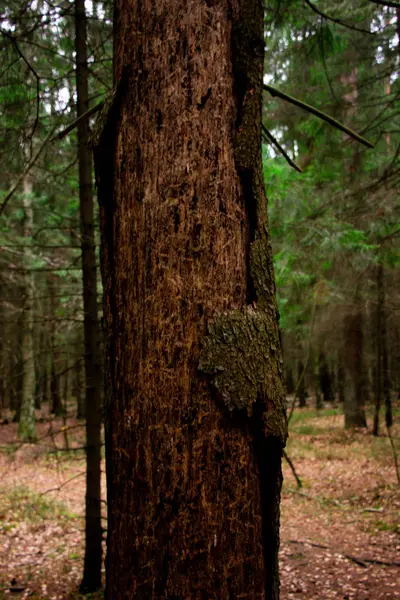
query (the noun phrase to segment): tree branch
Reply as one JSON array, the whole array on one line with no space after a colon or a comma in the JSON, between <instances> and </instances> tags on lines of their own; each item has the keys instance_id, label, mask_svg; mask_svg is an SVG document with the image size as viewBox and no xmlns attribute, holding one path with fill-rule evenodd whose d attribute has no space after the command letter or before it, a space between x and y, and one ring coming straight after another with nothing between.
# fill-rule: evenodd
<instances>
[{"instance_id":1,"label":"tree branch","mask_svg":"<svg viewBox=\"0 0 400 600\"><path fill-rule=\"evenodd\" d=\"M283 450L283 455L289 465L294 476L296 480L297 484L299 488L302 488L302 484L301 480L297 474L294 467L293 463L287 454L285 450Z\"/></svg>"},{"instance_id":2,"label":"tree branch","mask_svg":"<svg viewBox=\"0 0 400 600\"><path fill-rule=\"evenodd\" d=\"M333 127L342 131L360 143L370 148L374 148L374 145L354 131L332 117L312 106L269 85L264 83L263 85L264 89L270 93L273 97L277 96L311 113L330 124Z\"/></svg>"},{"instance_id":3,"label":"tree branch","mask_svg":"<svg viewBox=\"0 0 400 600\"><path fill-rule=\"evenodd\" d=\"M69 125L64 129L54 136L50 141L52 142L56 140L60 140L67 136L70 132L78 126L81 121L88 119L102 109L103 105L104 105L104 101L102 101L81 115L76 119Z\"/></svg>"},{"instance_id":4,"label":"tree branch","mask_svg":"<svg viewBox=\"0 0 400 600\"><path fill-rule=\"evenodd\" d=\"M262 123L262 129L265 135L272 144L276 146L279 151L284 157L290 166L294 168L296 170L301 173L303 172L301 168L294 162L279 143L278 141Z\"/></svg>"},{"instance_id":5,"label":"tree branch","mask_svg":"<svg viewBox=\"0 0 400 600\"><path fill-rule=\"evenodd\" d=\"M355 26L350 25L344 22L339 19L332 17L326 14L321 11L309 0L304 0L311 10L321 17L336 24L354 31L371 35L375 35L375 33L368 30L362 29Z\"/></svg>"},{"instance_id":6,"label":"tree branch","mask_svg":"<svg viewBox=\"0 0 400 600\"><path fill-rule=\"evenodd\" d=\"M29 162L24 170L18 178L15 184L11 188L4 199L0 207L0 217L3 212L8 202L15 192L20 184L29 172L36 162L40 156L45 147L49 141L54 132L55 128L54 127L46 137L42 144L36 153Z\"/></svg>"},{"instance_id":7,"label":"tree branch","mask_svg":"<svg viewBox=\"0 0 400 600\"><path fill-rule=\"evenodd\" d=\"M387 0L370 0L370 2L384 6L388 7L399 8L400 8L400 2L391 1Z\"/></svg>"}]
</instances>

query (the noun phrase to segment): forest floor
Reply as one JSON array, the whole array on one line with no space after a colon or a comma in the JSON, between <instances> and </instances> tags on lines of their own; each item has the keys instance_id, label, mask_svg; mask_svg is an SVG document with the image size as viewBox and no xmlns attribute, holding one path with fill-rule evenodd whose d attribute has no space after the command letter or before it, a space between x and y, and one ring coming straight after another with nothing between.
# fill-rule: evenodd
<instances>
[{"instance_id":1,"label":"forest floor","mask_svg":"<svg viewBox=\"0 0 400 600\"><path fill-rule=\"evenodd\" d=\"M303 483L299 489L288 465L284 460L284 480L281 514L281 600L328 600L332 599L379 600L400 598L400 538L399 533L400 497L389 440L384 433L377 439L368 431L346 432L343 427L343 417L338 409L330 408L318 412L307 408L295 411L291 424L287 451ZM0 424L0 599L19 598L72 600L79 598L78 588L83 562L83 521L85 484L83 442L84 424L73 419L48 421L46 417L37 426L38 440L36 444L18 444L16 424ZM400 425L393 426L393 439L399 451ZM64 451L66 442L71 450Z\"/></svg>"}]
</instances>

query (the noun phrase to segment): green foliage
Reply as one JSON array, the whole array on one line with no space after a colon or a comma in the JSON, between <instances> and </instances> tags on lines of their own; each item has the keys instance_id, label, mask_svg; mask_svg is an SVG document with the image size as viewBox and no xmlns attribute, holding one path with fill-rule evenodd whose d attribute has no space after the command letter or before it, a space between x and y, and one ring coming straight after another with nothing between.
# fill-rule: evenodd
<instances>
[{"instance_id":1,"label":"green foliage","mask_svg":"<svg viewBox=\"0 0 400 600\"><path fill-rule=\"evenodd\" d=\"M399 218L396 188L399 171L397 151L400 141L400 112L395 110L397 102L399 53L395 38L396 19L389 20L384 9L361 1L352 6L327 0L318 4L318 9L333 18L363 29L373 28L376 32L375 37L361 33L320 17L303 2L293 0L289 5L271 0L267 4L266 73L273 78L271 84L321 109L377 141L375 151L364 150L313 116L282 101L267 99L264 122L303 171L301 175L292 170L283 159L265 146L263 150L264 175L268 197L281 328L286 332L295 334L299 340L308 337L314 303L333 306L353 292L356 280L358 292L368 297L374 293L374 265L381 259L387 269L396 268L400 254L396 245ZM388 89L388 73L391 73L391 90ZM382 135L384 128L392 130L390 134ZM377 51L378 45L382 50L379 58Z\"/></svg>"}]
</instances>

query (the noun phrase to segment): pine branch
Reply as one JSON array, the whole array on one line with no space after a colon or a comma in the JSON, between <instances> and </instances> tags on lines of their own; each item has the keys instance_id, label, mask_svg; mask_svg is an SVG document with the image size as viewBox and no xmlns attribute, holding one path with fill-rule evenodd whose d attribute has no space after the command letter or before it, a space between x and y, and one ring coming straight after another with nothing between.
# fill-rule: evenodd
<instances>
[{"instance_id":1,"label":"pine branch","mask_svg":"<svg viewBox=\"0 0 400 600\"><path fill-rule=\"evenodd\" d=\"M370 2L384 6L388 7L399 8L400 8L400 2L391 1L387 0L370 0Z\"/></svg>"},{"instance_id":2,"label":"pine branch","mask_svg":"<svg viewBox=\"0 0 400 600\"><path fill-rule=\"evenodd\" d=\"M311 10L321 17L336 24L351 30L371 35L375 35L375 33L365 29L358 28L344 22L337 18L332 17L324 13L319 9L309 0L304 0Z\"/></svg>"},{"instance_id":3,"label":"pine branch","mask_svg":"<svg viewBox=\"0 0 400 600\"><path fill-rule=\"evenodd\" d=\"M370 148L374 148L374 145L354 131L332 117L312 106L271 86L267 84L263 84L264 89L270 93L273 97L277 96L313 114L323 120L327 122L332 126L342 131L357 141Z\"/></svg>"},{"instance_id":4,"label":"pine branch","mask_svg":"<svg viewBox=\"0 0 400 600\"><path fill-rule=\"evenodd\" d=\"M272 144L276 146L279 151L284 157L290 166L294 168L296 170L301 173L303 172L301 168L294 162L279 143L278 141L262 123L262 129L265 135Z\"/></svg>"}]
</instances>

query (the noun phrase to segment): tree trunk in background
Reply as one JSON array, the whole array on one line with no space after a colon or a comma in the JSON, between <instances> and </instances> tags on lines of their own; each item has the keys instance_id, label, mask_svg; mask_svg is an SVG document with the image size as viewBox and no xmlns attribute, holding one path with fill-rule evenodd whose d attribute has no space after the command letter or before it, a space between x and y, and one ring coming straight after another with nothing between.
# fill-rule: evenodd
<instances>
[{"instance_id":1,"label":"tree trunk in background","mask_svg":"<svg viewBox=\"0 0 400 600\"><path fill-rule=\"evenodd\" d=\"M342 352L339 350L337 354L337 378L336 376L337 384L337 389L338 399L340 404L344 405L344 380L345 376L344 372Z\"/></svg>"},{"instance_id":2,"label":"tree trunk in background","mask_svg":"<svg viewBox=\"0 0 400 600\"><path fill-rule=\"evenodd\" d=\"M28 270L31 268L29 257L29 250L25 248L23 251L24 256L23 260L25 268L28 269L24 275L25 284L24 287L24 301L22 317L22 360L23 376L21 402L21 410L18 429L18 435L21 440L31 440L35 439L35 375L34 352L33 333L33 315L34 281L33 272ZM23 204L25 213L24 228L24 236L28 241L32 235L33 223L32 192L33 187L32 182L28 176L24 178L23 187Z\"/></svg>"},{"instance_id":3,"label":"tree trunk in background","mask_svg":"<svg viewBox=\"0 0 400 600\"><path fill-rule=\"evenodd\" d=\"M319 373L320 387L323 397L324 402L331 402L334 400L333 387L333 383L332 378L326 358L324 353L320 353L319 360Z\"/></svg>"},{"instance_id":4,"label":"tree trunk in background","mask_svg":"<svg viewBox=\"0 0 400 600\"><path fill-rule=\"evenodd\" d=\"M315 395L315 399L316 409L319 410L323 408L323 401L321 393L320 380L320 354L316 351L312 353L311 359L311 363L313 370L313 379Z\"/></svg>"},{"instance_id":5,"label":"tree trunk in background","mask_svg":"<svg viewBox=\"0 0 400 600\"><path fill-rule=\"evenodd\" d=\"M285 379L286 383L286 394L291 395L289 394L293 394L295 387L295 383L294 381L292 368L286 368L286 375Z\"/></svg>"},{"instance_id":6,"label":"tree trunk in background","mask_svg":"<svg viewBox=\"0 0 400 600\"><path fill-rule=\"evenodd\" d=\"M379 278L381 314L382 314L381 320L382 358L382 375L383 393L385 401L385 421L388 428L392 426L393 422L393 418L391 398L391 390L389 370L388 351L386 317L385 297L384 270L381 262L378 266Z\"/></svg>"},{"instance_id":7,"label":"tree trunk in background","mask_svg":"<svg viewBox=\"0 0 400 600\"><path fill-rule=\"evenodd\" d=\"M103 129L94 140L101 217L104 308L107 336L106 454L107 458L108 519L106 599L229 598L278 600L279 594L278 560L282 435L266 437L275 400L280 398L276 424L286 429L278 329L271 251L267 243L258 256L263 263L263 284L255 268L250 275L250 246L254 253L267 234L265 211L261 158L261 109L263 62L263 5L261 1L195 0L189 4L184 0L129 3L117 0L115 15L115 96ZM264 380L252 416L228 410L199 368L200 352L208 328L217 313L242 315L262 311L269 323L268 370L275 395L264 397ZM257 300L257 310L244 308Z\"/></svg>"},{"instance_id":8,"label":"tree trunk in background","mask_svg":"<svg viewBox=\"0 0 400 600\"><path fill-rule=\"evenodd\" d=\"M304 364L300 359L297 366L297 378L298 384L297 392L297 396L299 400L299 407L302 408L306 407L306 397L305 378L305 374L303 374L304 368Z\"/></svg>"},{"instance_id":9,"label":"tree trunk in background","mask_svg":"<svg viewBox=\"0 0 400 600\"><path fill-rule=\"evenodd\" d=\"M364 406L364 398L365 390L364 379L363 350L363 321L361 307L357 306L353 311L345 317L344 322L343 366L344 376L344 402L345 428L367 427Z\"/></svg>"},{"instance_id":10,"label":"tree trunk in background","mask_svg":"<svg viewBox=\"0 0 400 600\"><path fill-rule=\"evenodd\" d=\"M86 422L86 452L87 460L85 542L84 572L80 591L91 592L101 588L102 547L101 510L101 391L102 382L98 351L97 275L93 216L94 212L93 199L92 155L88 147L89 133L89 120L81 120L78 125L78 147L82 260L84 323L85 374L86 386L85 390ZM85 113L89 107L87 52L86 44L87 28L84 0L75 0L75 30L77 109L77 118Z\"/></svg>"},{"instance_id":11,"label":"tree trunk in background","mask_svg":"<svg viewBox=\"0 0 400 600\"><path fill-rule=\"evenodd\" d=\"M377 296L377 303L375 327L376 355L376 365L374 370L375 405L375 409L373 427L373 436L379 436L379 418L382 396L382 330L382 305L384 300L383 295L383 279L382 266L380 262L376 268Z\"/></svg>"},{"instance_id":12,"label":"tree trunk in background","mask_svg":"<svg viewBox=\"0 0 400 600\"><path fill-rule=\"evenodd\" d=\"M56 286L57 279L56 275L49 274L47 282L49 297L50 332L50 407L49 405L50 412L58 416L62 415L63 409L60 391L60 383L59 372L60 368L59 361L59 352L56 337L56 332L57 324L56 317L57 301L56 294L57 284Z\"/></svg>"},{"instance_id":13,"label":"tree trunk in background","mask_svg":"<svg viewBox=\"0 0 400 600\"><path fill-rule=\"evenodd\" d=\"M10 369L11 379L10 402L10 407L15 413L13 418L13 422L19 422L21 407L22 388L23 380L22 340L23 336L22 330L23 322L23 314L22 303L17 325L17 330L14 338L13 335L13 340L15 343L14 348L14 352L10 354ZM21 288L21 296L23 292Z\"/></svg>"}]
</instances>

